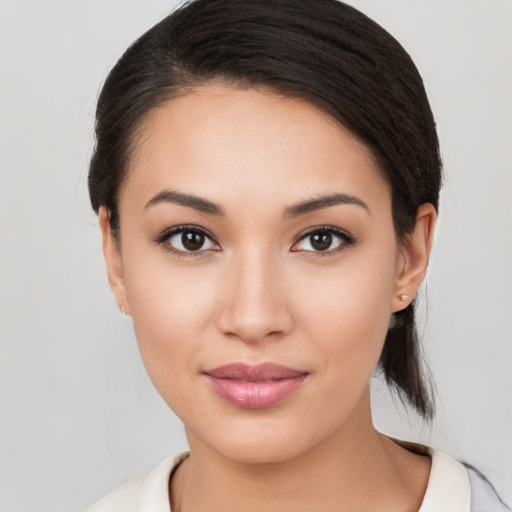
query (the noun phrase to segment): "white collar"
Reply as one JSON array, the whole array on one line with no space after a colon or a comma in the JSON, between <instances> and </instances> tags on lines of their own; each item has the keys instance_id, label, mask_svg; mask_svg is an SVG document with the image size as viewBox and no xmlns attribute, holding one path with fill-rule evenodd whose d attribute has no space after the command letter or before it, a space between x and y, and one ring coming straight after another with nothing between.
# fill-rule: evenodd
<instances>
[{"instance_id":1,"label":"white collar","mask_svg":"<svg viewBox=\"0 0 512 512\"><path fill-rule=\"evenodd\" d=\"M162 462L149 473L148 473L140 490L138 498L138 507L141 512L171 512L169 500L169 482L172 472L177 468L179 464L189 456L189 452L184 452L174 456L172 456Z\"/></svg>"},{"instance_id":2,"label":"white collar","mask_svg":"<svg viewBox=\"0 0 512 512\"><path fill-rule=\"evenodd\" d=\"M466 468L462 464L445 454L441 452L429 449L428 452L432 460L430 474L425 495L423 499L422 504L418 512L470 512L471 502L471 488L468 474Z\"/></svg>"},{"instance_id":3,"label":"white collar","mask_svg":"<svg viewBox=\"0 0 512 512\"><path fill-rule=\"evenodd\" d=\"M447 455L435 450L429 449L428 453L432 460L431 469L426 492L420 508L418 512L470 512L471 496L471 489L467 470L463 465ZM147 512L170 512L170 508L168 492L168 484L172 471L184 460L190 455L187 451L164 460L146 476L139 493L138 504L140 511Z\"/></svg>"}]
</instances>

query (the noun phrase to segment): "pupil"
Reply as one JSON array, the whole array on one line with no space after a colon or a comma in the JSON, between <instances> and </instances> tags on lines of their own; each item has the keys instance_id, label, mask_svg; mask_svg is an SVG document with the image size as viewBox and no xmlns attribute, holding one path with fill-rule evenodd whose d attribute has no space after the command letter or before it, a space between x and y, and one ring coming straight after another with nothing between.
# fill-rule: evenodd
<instances>
[{"instance_id":1,"label":"pupil","mask_svg":"<svg viewBox=\"0 0 512 512\"><path fill-rule=\"evenodd\" d=\"M187 232L182 234L182 243L185 248L192 251L195 251L200 249L204 243L204 235L197 233L191 232Z\"/></svg>"},{"instance_id":2,"label":"pupil","mask_svg":"<svg viewBox=\"0 0 512 512\"><path fill-rule=\"evenodd\" d=\"M329 249L332 243L332 234L326 233L322 233L320 234L316 234L312 236L312 246L317 250L321 251Z\"/></svg>"}]
</instances>

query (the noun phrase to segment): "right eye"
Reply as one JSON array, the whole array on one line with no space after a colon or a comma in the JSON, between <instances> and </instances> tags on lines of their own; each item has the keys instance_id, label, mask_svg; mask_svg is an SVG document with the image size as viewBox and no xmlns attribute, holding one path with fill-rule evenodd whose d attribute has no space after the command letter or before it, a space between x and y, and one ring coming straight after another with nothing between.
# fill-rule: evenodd
<instances>
[{"instance_id":1,"label":"right eye","mask_svg":"<svg viewBox=\"0 0 512 512\"><path fill-rule=\"evenodd\" d=\"M203 229L196 227L177 227L167 231L160 236L157 242L167 247L170 251L181 254L201 253L210 250L221 250L218 245Z\"/></svg>"}]
</instances>

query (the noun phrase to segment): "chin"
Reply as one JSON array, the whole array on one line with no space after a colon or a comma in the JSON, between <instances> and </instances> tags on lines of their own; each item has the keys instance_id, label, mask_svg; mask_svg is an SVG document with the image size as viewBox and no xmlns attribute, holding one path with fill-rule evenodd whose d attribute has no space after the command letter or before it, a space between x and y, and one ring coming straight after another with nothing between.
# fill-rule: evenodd
<instances>
[{"instance_id":1,"label":"chin","mask_svg":"<svg viewBox=\"0 0 512 512\"><path fill-rule=\"evenodd\" d=\"M207 445L211 449L227 459L240 463L253 464L266 464L279 463L291 460L305 452L322 440L318 438L318 430L316 433L304 431L297 427L302 423L298 420L278 421L269 418L259 419L253 418L245 421L236 421L229 425L220 423L215 428L211 428L207 433L194 433L186 429L191 449L198 444Z\"/></svg>"},{"instance_id":2,"label":"chin","mask_svg":"<svg viewBox=\"0 0 512 512\"><path fill-rule=\"evenodd\" d=\"M239 463L250 464L267 464L282 463L290 460L300 455L302 451L298 445L283 439L269 441L256 439L251 440L245 439L231 440L219 444L216 448L219 453L228 459Z\"/></svg>"}]
</instances>

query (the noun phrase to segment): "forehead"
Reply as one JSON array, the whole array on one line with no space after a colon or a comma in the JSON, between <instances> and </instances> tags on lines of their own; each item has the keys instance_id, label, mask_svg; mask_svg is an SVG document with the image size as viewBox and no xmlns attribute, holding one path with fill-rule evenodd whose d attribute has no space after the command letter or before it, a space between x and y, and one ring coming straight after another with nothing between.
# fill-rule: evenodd
<instances>
[{"instance_id":1,"label":"forehead","mask_svg":"<svg viewBox=\"0 0 512 512\"><path fill-rule=\"evenodd\" d=\"M302 196L335 191L363 195L371 201L387 194L387 185L369 149L328 114L304 100L284 97L265 91L250 89L238 89L220 85L209 85L167 102L150 113L143 123L136 139L136 145L121 192L120 202L128 196L133 202L136 198L132 191L137 190L138 199L149 198L160 190L172 188L210 197L220 202L245 195L250 200L264 195L267 201L293 201Z\"/></svg>"}]
</instances>

